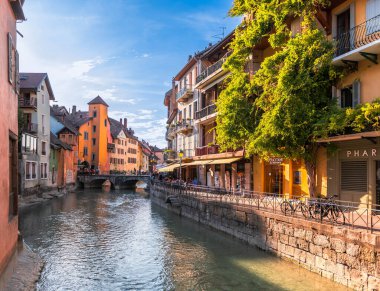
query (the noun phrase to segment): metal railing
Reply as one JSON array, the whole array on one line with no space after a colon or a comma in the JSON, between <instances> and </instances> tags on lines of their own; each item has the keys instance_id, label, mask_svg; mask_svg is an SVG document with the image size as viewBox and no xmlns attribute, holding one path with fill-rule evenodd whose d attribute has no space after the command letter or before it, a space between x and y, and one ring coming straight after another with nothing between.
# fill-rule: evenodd
<instances>
[{"instance_id":1,"label":"metal railing","mask_svg":"<svg viewBox=\"0 0 380 291\"><path fill-rule=\"evenodd\" d=\"M22 107L29 107L36 108L37 106L37 99L35 98L25 98L23 99L19 99L19 106Z\"/></svg>"},{"instance_id":2,"label":"metal railing","mask_svg":"<svg viewBox=\"0 0 380 291\"><path fill-rule=\"evenodd\" d=\"M195 117L196 119L200 119L210 115L216 112L216 104L212 104L196 112Z\"/></svg>"},{"instance_id":3,"label":"metal railing","mask_svg":"<svg viewBox=\"0 0 380 291\"><path fill-rule=\"evenodd\" d=\"M38 124L34 123L29 123L25 124L23 129L24 129L25 132L33 133L37 133L38 131Z\"/></svg>"},{"instance_id":4,"label":"metal railing","mask_svg":"<svg viewBox=\"0 0 380 291\"><path fill-rule=\"evenodd\" d=\"M219 153L219 146L217 145L211 145L213 146L208 146L200 147L196 148L196 156L200 156L212 154L216 154Z\"/></svg>"},{"instance_id":5,"label":"metal railing","mask_svg":"<svg viewBox=\"0 0 380 291\"><path fill-rule=\"evenodd\" d=\"M335 38L336 45L336 49L335 54L336 57L355 49L368 44L379 39L380 39L380 15L378 15L362 23L343 33L339 35Z\"/></svg>"},{"instance_id":6,"label":"metal railing","mask_svg":"<svg viewBox=\"0 0 380 291\"><path fill-rule=\"evenodd\" d=\"M221 203L233 205L237 205L242 209L249 211L255 209L267 212L276 213L282 215L290 216L309 221L312 220L318 223L325 224L339 225L341 227L366 230L370 232L380 232L380 205L376 204L354 202L337 200L331 201L325 199L294 196L290 198L286 195L252 191L219 188L180 183L176 181L172 183L154 181L152 187L166 195L177 195L180 199L189 198L196 199L208 204ZM327 216L320 215L316 218L311 217L307 218L299 211L284 213L281 209L281 204L285 201L290 201L295 204L300 203L307 205L317 204L321 206L338 207L341 211L342 215L334 221L329 220Z\"/></svg>"},{"instance_id":7,"label":"metal railing","mask_svg":"<svg viewBox=\"0 0 380 291\"><path fill-rule=\"evenodd\" d=\"M206 79L215 72L220 69L221 69L226 60L231 54L233 52L227 52L222 58L212 65L206 68L196 79L196 84L197 84Z\"/></svg>"},{"instance_id":8,"label":"metal railing","mask_svg":"<svg viewBox=\"0 0 380 291\"><path fill-rule=\"evenodd\" d=\"M176 129L177 127L177 131L181 131L191 129L193 128L193 120L182 120L181 122L177 123Z\"/></svg>"},{"instance_id":9,"label":"metal railing","mask_svg":"<svg viewBox=\"0 0 380 291\"><path fill-rule=\"evenodd\" d=\"M185 85L180 91L176 93L176 98L177 100L181 98L187 94L191 94L193 90L192 86L189 85Z\"/></svg>"}]
</instances>

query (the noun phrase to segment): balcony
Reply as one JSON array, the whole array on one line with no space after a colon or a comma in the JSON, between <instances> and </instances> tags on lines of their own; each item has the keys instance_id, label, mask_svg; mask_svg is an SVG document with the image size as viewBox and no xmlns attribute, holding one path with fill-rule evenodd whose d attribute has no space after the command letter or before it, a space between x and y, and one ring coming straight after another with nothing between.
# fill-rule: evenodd
<instances>
[{"instance_id":1,"label":"balcony","mask_svg":"<svg viewBox=\"0 0 380 291\"><path fill-rule=\"evenodd\" d=\"M207 85L216 80L220 77L226 74L226 71L223 70L222 67L226 60L231 54L233 52L228 52L228 53L224 55L221 59L212 65L206 68L196 79L196 84L195 88L198 89L202 89Z\"/></svg>"},{"instance_id":2,"label":"balcony","mask_svg":"<svg viewBox=\"0 0 380 291\"><path fill-rule=\"evenodd\" d=\"M213 154L218 154L219 152L219 146L217 145L213 145L211 146L205 146L197 148L196 149L196 156L201 156Z\"/></svg>"},{"instance_id":3,"label":"balcony","mask_svg":"<svg viewBox=\"0 0 380 291\"><path fill-rule=\"evenodd\" d=\"M340 35L334 39L336 46L335 57L333 61L335 63L344 63L351 62L353 65L356 62L367 59L377 64L377 56L380 52L380 15L376 15L378 16L372 18L361 24Z\"/></svg>"},{"instance_id":4,"label":"balcony","mask_svg":"<svg viewBox=\"0 0 380 291\"><path fill-rule=\"evenodd\" d=\"M19 99L19 107L22 108L30 108L36 110L37 110L37 99L35 98L26 98L24 99Z\"/></svg>"},{"instance_id":5,"label":"balcony","mask_svg":"<svg viewBox=\"0 0 380 291\"><path fill-rule=\"evenodd\" d=\"M173 140L175 138L176 130L176 126L172 125L167 129L166 136L166 140Z\"/></svg>"},{"instance_id":6,"label":"balcony","mask_svg":"<svg viewBox=\"0 0 380 291\"><path fill-rule=\"evenodd\" d=\"M38 133L38 124L33 123L29 123L23 126L25 127L23 128L24 132L25 132L29 133L34 134Z\"/></svg>"},{"instance_id":7,"label":"balcony","mask_svg":"<svg viewBox=\"0 0 380 291\"><path fill-rule=\"evenodd\" d=\"M183 120L177 124L177 133L186 134L184 135L188 134L193 131L194 126L193 125L193 120Z\"/></svg>"},{"instance_id":8,"label":"balcony","mask_svg":"<svg viewBox=\"0 0 380 291\"><path fill-rule=\"evenodd\" d=\"M197 120L200 119L207 117L215 113L216 113L216 105L214 104L212 104L208 106L199 111L196 112L196 118Z\"/></svg>"},{"instance_id":9,"label":"balcony","mask_svg":"<svg viewBox=\"0 0 380 291\"><path fill-rule=\"evenodd\" d=\"M175 151L169 150L171 151L167 151L165 154L165 161L173 161L177 159L177 153Z\"/></svg>"},{"instance_id":10,"label":"balcony","mask_svg":"<svg viewBox=\"0 0 380 291\"><path fill-rule=\"evenodd\" d=\"M192 86L188 85L185 86L185 87L180 90L180 91L176 93L176 98L177 102L186 102L193 94L193 90Z\"/></svg>"}]
</instances>

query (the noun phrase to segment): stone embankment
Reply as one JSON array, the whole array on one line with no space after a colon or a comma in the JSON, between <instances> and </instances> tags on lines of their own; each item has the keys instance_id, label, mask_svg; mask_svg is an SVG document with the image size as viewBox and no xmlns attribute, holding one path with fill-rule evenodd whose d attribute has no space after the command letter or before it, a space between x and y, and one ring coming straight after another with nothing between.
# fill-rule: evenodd
<instances>
[{"instance_id":1,"label":"stone embankment","mask_svg":"<svg viewBox=\"0 0 380 291\"><path fill-rule=\"evenodd\" d=\"M182 195L177 192L167 193L163 188L152 186L150 191L153 202L178 214L229 234L250 244L289 260L311 271L319 274L341 284L357 290L380 290L380 234L372 234L364 230L354 230L344 226L328 225L295 217L285 216L279 213L272 213L250 207L218 201L203 201L200 196ZM167 203L167 197L172 194L180 201L180 205Z\"/></svg>"}]
</instances>

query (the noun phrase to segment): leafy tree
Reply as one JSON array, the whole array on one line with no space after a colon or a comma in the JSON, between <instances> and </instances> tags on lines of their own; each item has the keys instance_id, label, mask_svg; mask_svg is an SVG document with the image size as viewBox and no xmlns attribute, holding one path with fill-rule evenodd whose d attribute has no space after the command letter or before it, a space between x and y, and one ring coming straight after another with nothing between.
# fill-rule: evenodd
<instances>
[{"instance_id":1,"label":"leafy tree","mask_svg":"<svg viewBox=\"0 0 380 291\"><path fill-rule=\"evenodd\" d=\"M234 40L231 45L233 52L224 67L231 72L227 87L222 93L217 103L218 114L217 121L217 140L223 149L245 147L247 154L256 154L262 157L279 156L289 159L302 159L305 163L308 175L309 191L311 196L315 196L316 156L319 145L316 140L328 134L330 117L337 112L336 102L331 98L331 85L341 76L331 64L334 51L333 44L327 40L324 32L318 29L315 17L318 8L325 6L329 3L323 0L304 1L290 0L235 0L234 5L230 12L232 16L244 15L245 19L242 24L236 31ZM253 48L266 38L275 52L272 56L266 58L254 76L249 76L244 70ZM302 18L302 33L292 36L287 24L288 20L296 17Z\"/></svg>"}]
</instances>

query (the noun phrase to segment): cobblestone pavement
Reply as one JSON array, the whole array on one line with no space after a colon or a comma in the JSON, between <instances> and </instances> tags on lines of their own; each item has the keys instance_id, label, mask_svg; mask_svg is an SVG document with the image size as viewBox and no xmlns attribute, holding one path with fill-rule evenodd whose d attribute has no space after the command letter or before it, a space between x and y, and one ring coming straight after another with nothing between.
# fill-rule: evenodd
<instances>
[{"instance_id":1,"label":"cobblestone pavement","mask_svg":"<svg viewBox=\"0 0 380 291\"><path fill-rule=\"evenodd\" d=\"M3 274L0 280L0 291L23 291L36 290L36 284L39 279L41 272L43 268L44 264L42 260L38 255L33 252L21 241L14 255Z\"/></svg>"}]
</instances>

